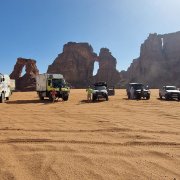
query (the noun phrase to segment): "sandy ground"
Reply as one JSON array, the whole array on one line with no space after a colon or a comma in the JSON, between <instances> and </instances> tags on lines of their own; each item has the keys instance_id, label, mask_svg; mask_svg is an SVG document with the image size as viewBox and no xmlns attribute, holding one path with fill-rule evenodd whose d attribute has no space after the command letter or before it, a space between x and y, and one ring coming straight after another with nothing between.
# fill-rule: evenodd
<instances>
[{"instance_id":1,"label":"sandy ground","mask_svg":"<svg viewBox=\"0 0 180 180\"><path fill-rule=\"evenodd\" d=\"M32 92L22 93L18 92L13 94L9 102L0 105L0 180L7 180L15 179L20 180L50 180L71 179L75 180L94 179L107 179L112 180L127 179L131 180L135 179L162 180L176 180L180 179L180 102L174 101L165 101L157 99L158 95L158 90L152 90L152 95L149 101L146 100L136 101L126 99L125 90L117 90L115 97L110 97L110 101L103 101L95 103L87 103L85 90L71 90L70 99L66 102L49 103L46 99L44 102L38 100L36 92Z\"/></svg>"}]
</instances>

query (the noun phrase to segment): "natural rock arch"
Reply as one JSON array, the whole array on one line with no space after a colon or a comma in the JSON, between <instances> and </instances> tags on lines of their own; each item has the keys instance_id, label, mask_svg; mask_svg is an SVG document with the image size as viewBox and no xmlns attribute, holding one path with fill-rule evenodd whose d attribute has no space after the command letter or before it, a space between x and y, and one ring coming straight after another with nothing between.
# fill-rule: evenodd
<instances>
[{"instance_id":1,"label":"natural rock arch","mask_svg":"<svg viewBox=\"0 0 180 180\"><path fill-rule=\"evenodd\" d=\"M16 80L16 90L27 91L35 90L35 78L38 73L39 75L39 70L37 69L36 62L35 60L22 58L18 58L16 64L15 64L13 72L10 74L10 78ZM25 69L25 73L22 77L21 75L24 67Z\"/></svg>"}]
</instances>

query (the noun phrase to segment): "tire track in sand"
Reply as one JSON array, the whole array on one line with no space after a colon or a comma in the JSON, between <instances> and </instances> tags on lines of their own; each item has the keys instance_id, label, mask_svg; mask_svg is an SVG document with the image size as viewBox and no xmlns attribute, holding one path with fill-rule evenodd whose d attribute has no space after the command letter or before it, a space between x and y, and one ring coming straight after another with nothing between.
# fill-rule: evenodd
<instances>
[{"instance_id":1,"label":"tire track in sand","mask_svg":"<svg viewBox=\"0 0 180 180\"><path fill-rule=\"evenodd\" d=\"M0 144L12 144L16 143L23 144L42 143L51 143L68 144L83 144L98 145L115 146L180 146L180 143L172 142L164 142L152 141L148 142L140 141L131 141L123 143L118 143L120 142L115 143L107 142L89 141L85 141L67 140L61 140L43 139L9 139L5 140L0 140Z\"/></svg>"}]
</instances>

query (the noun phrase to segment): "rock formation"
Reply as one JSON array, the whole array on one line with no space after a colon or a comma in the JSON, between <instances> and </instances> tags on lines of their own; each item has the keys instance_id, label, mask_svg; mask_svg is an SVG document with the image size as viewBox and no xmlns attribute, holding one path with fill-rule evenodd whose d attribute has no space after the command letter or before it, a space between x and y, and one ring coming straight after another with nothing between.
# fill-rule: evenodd
<instances>
[{"instance_id":1,"label":"rock formation","mask_svg":"<svg viewBox=\"0 0 180 180\"><path fill-rule=\"evenodd\" d=\"M11 79L15 79L16 81L16 90L21 91L31 91L35 90L36 83L35 78L38 73L39 75L39 70L37 69L36 62L35 60L22 58L18 58L16 63L14 67L14 69L10 76ZM24 67L25 67L25 72L26 72L22 77L21 75Z\"/></svg>"},{"instance_id":2,"label":"rock formation","mask_svg":"<svg viewBox=\"0 0 180 180\"><path fill-rule=\"evenodd\" d=\"M61 73L65 77L66 81L70 83L73 87L79 88L83 88L97 81L105 81L111 85L115 85L119 80L119 73L116 69L116 60L111 54L108 49L104 48L102 48L100 52L99 57L94 53L92 47L87 43L80 43L70 42L65 45L64 44L63 52L54 60L53 64L49 66L47 72L50 73ZM96 61L99 62L99 69L97 75L93 77L94 62Z\"/></svg>"},{"instance_id":3,"label":"rock formation","mask_svg":"<svg viewBox=\"0 0 180 180\"><path fill-rule=\"evenodd\" d=\"M175 33L167 34L164 35L150 34L148 38L141 46L140 56L139 58L134 60L128 69L127 72L121 72L121 75L123 79L124 79L126 83L131 82L136 82L134 81L142 82L146 84L149 84L150 87L155 88L161 87L163 85L173 85L180 86L180 80L179 82L180 72L180 32Z\"/></svg>"},{"instance_id":4,"label":"rock formation","mask_svg":"<svg viewBox=\"0 0 180 180\"><path fill-rule=\"evenodd\" d=\"M94 78L94 81L98 82L99 81L106 81L109 86L112 86L117 85L117 84L120 80L120 75L118 71L116 70L116 66L117 62L115 58L112 56L110 50L106 48L102 48L100 51L99 58L98 56L99 62L99 68L97 74Z\"/></svg>"},{"instance_id":5,"label":"rock formation","mask_svg":"<svg viewBox=\"0 0 180 180\"><path fill-rule=\"evenodd\" d=\"M66 44L65 43L62 54L61 52L58 56L55 60L52 65L49 66L47 72L50 73L61 73L65 77L66 81L70 83L73 87L80 88L88 85L89 84L89 80L93 73L94 63L97 58L97 56L93 51L92 47L87 43L78 43L70 42Z\"/></svg>"}]
</instances>

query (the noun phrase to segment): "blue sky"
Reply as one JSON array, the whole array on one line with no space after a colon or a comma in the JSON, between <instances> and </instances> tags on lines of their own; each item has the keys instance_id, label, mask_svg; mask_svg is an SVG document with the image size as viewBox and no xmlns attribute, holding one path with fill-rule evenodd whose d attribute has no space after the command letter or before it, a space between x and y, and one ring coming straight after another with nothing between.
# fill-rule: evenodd
<instances>
[{"instance_id":1,"label":"blue sky","mask_svg":"<svg viewBox=\"0 0 180 180\"><path fill-rule=\"evenodd\" d=\"M37 65L41 73L46 72L48 65L51 64L58 54L62 52L63 46L66 43L70 41L79 42L87 42L91 44L95 52L99 54L100 48L105 47L109 48L113 55L117 60L117 70L126 70L132 61L134 59L138 57L140 52L140 46L148 36L149 33L156 33L161 34L180 31L180 10L180 0L0 0L0 72L10 74L18 57L31 58L37 60Z\"/></svg>"}]
</instances>

